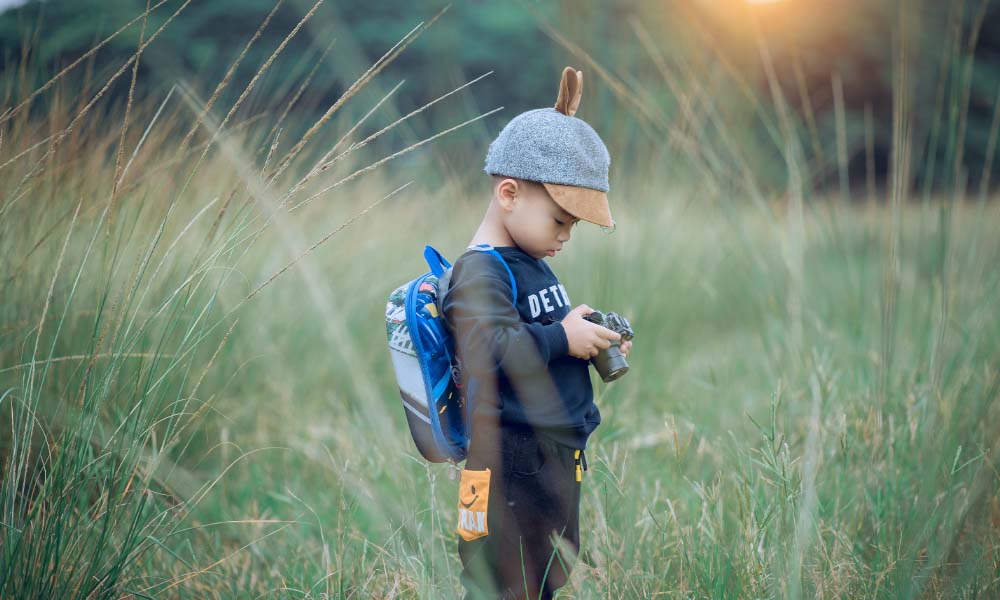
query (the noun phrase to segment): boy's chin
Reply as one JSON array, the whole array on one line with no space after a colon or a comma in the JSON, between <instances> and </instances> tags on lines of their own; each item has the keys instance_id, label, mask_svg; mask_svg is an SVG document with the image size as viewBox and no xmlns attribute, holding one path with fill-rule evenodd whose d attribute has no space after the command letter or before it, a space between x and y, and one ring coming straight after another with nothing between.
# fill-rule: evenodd
<instances>
[{"instance_id":1,"label":"boy's chin","mask_svg":"<svg viewBox=\"0 0 1000 600\"><path fill-rule=\"evenodd\" d=\"M550 250L545 248L539 249L529 249L523 246L521 246L522 251L536 259L541 259L554 257L557 253L555 250Z\"/></svg>"}]
</instances>

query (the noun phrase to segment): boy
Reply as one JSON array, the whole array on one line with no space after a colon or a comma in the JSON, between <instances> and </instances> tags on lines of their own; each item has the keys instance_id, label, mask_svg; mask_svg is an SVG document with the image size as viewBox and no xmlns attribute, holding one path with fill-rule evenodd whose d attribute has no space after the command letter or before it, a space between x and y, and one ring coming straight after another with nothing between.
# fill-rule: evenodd
<instances>
[{"instance_id":1,"label":"boy","mask_svg":"<svg viewBox=\"0 0 1000 600\"><path fill-rule=\"evenodd\" d=\"M568 293L542 259L557 254L570 239L572 228L582 219L608 228L613 226L607 200L609 155L602 141L590 126L574 116L581 96L582 73L569 67L564 70L556 107L527 111L511 120L488 149L485 171L493 177L493 198L467 252L456 261L442 304L443 317L454 335L469 410L470 444L459 492L459 553L464 567L461 578L469 598L548 598L567 581L579 548L578 512L586 441L601 419L593 398L588 361L620 334L582 319L593 310L583 304L571 309ZM627 355L632 343L622 342L621 351Z\"/></svg>"}]
</instances>

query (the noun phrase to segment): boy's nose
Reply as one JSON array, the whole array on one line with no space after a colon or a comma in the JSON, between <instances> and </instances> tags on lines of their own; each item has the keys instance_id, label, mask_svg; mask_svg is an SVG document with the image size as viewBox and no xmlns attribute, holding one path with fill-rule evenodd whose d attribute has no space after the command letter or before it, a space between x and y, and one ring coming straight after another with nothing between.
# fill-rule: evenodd
<instances>
[{"instance_id":1,"label":"boy's nose","mask_svg":"<svg viewBox=\"0 0 1000 600\"><path fill-rule=\"evenodd\" d=\"M564 243L570 240L571 236L570 232L566 231L562 232L560 232L557 236L557 240L561 242L562 243Z\"/></svg>"}]
</instances>

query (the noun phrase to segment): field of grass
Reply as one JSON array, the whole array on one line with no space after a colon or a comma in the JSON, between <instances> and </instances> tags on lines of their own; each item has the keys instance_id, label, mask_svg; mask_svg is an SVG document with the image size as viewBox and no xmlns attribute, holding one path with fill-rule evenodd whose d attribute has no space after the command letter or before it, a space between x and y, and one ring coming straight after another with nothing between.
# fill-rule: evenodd
<instances>
[{"instance_id":1,"label":"field of grass","mask_svg":"<svg viewBox=\"0 0 1000 600\"><path fill-rule=\"evenodd\" d=\"M424 270L420 250L429 242L454 258L470 238L489 196L477 155L466 177L447 176L436 185L394 177L393 163L348 179L374 160L352 144L331 168L297 185L323 152L349 131L336 123L299 156L293 141L274 142L275 115L232 121L213 138L224 111L189 140L183 136L205 104L180 89L162 104L130 104L131 126L121 134L123 106L73 120L86 105L60 94L30 116L23 111L0 121L0 449L3 471L0 505L0 596L15 598L165 597L342 598L448 598L459 594L455 528L457 486L447 466L422 462L410 441L388 359L383 310L389 291ZM1000 410L1000 202L959 192L910 201L888 189L875 204L779 193L756 202L652 165L613 164L612 198L618 229L610 235L583 224L553 266L575 302L624 313L637 330L629 375L610 386L594 381L604 421L590 441L581 517L583 549L566 598L988 598L1000 596Z\"/></svg>"}]
</instances>

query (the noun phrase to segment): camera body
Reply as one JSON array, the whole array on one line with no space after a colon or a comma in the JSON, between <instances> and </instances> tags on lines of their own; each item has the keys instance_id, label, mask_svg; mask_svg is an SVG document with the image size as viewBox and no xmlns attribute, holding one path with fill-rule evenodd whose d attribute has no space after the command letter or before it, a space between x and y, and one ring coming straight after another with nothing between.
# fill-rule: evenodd
<instances>
[{"instance_id":1,"label":"camera body","mask_svg":"<svg viewBox=\"0 0 1000 600\"><path fill-rule=\"evenodd\" d=\"M625 358L620 352L620 341L612 341L609 348L601 350L597 356L590 360L605 383L612 382L618 379L627 373L629 367ZM621 341L631 341L634 337L634 332L626 318L614 312L602 313L598 310L583 317L583 319L621 334Z\"/></svg>"}]
</instances>

